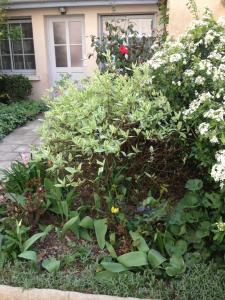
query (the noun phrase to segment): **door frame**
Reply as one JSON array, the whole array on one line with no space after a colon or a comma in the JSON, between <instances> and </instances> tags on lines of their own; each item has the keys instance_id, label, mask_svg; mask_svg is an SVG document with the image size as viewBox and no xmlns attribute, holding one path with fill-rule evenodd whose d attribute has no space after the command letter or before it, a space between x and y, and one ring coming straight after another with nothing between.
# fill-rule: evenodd
<instances>
[{"instance_id":1,"label":"door frame","mask_svg":"<svg viewBox=\"0 0 225 300\"><path fill-rule=\"evenodd\" d=\"M46 17L47 41L48 64L48 74L50 86L54 85L54 73L56 69L56 68L63 73L69 72L69 75L72 69L74 73L77 73L81 75L84 75L85 71L85 64L84 66L85 58L85 52L86 48L85 41L85 19L84 15L64 15L62 16L50 16ZM55 65L55 56L54 41L53 22L56 21L67 21L69 20L76 20L81 21L82 25L82 53L83 67L61 67L57 68ZM67 43L69 39L69 34L67 28L66 31L66 37ZM67 57L67 64L69 60L69 57ZM70 54L70 48L69 51L66 52ZM68 43L67 45L68 48Z\"/></svg>"}]
</instances>

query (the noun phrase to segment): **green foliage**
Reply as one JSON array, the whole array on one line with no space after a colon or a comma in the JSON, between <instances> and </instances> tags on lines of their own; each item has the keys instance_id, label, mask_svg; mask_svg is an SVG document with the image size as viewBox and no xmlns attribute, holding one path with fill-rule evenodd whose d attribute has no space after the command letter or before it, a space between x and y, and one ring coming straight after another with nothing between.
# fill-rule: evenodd
<instances>
[{"instance_id":1,"label":"green foliage","mask_svg":"<svg viewBox=\"0 0 225 300\"><path fill-rule=\"evenodd\" d=\"M1 139L16 128L23 125L28 121L32 120L33 119L40 113L46 110L46 107L43 102L35 101L23 101L14 103L8 105L0 104L0 139Z\"/></svg>"},{"instance_id":2,"label":"green foliage","mask_svg":"<svg viewBox=\"0 0 225 300\"><path fill-rule=\"evenodd\" d=\"M51 288L68 291L73 291L87 293L87 289L91 293L95 294L110 295L124 297L134 297L146 299L163 299L167 300L175 298L185 300L196 299L203 300L207 299L216 300L224 298L225 280L225 271L213 263L207 264L199 264L190 269L178 279L171 278L169 282L165 280L157 279L151 270L136 273L130 272L126 272L118 273L110 279L105 278L101 280L97 279L94 275L94 261L91 260L92 265L84 265L84 269L80 272L72 265L65 270L61 269L60 272L55 273L41 272L37 269L35 269L28 263L17 262L14 264L7 264L5 268L0 273L0 284L18 286L25 288Z\"/></svg>"},{"instance_id":3,"label":"green foliage","mask_svg":"<svg viewBox=\"0 0 225 300\"><path fill-rule=\"evenodd\" d=\"M66 190L60 187L56 186L56 180L52 174L48 172L48 163L45 161L36 161L23 156L21 157L26 161L22 162L18 161L11 164L11 169L2 171L3 175L1 182L4 188L5 197L8 199L8 210L12 216L13 215L18 218L22 218L24 223L34 226L37 224L46 212L48 210L60 216L62 220L68 220L70 216L70 212L75 200L75 191L73 187Z\"/></svg>"},{"instance_id":4,"label":"green foliage","mask_svg":"<svg viewBox=\"0 0 225 300\"><path fill-rule=\"evenodd\" d=\"M192 14L195 19L199 19L198 10L198 8L195 0L187 0L187 4L186 4L188 8Z\"/></svg>"},{"instance_id":5,"label":"green foliage","mask_svg":"<svg viewBox=\"0 0 225 300\"><path fill-rule=\"evenodd\" d=\"M32 87L31 81L26 77L22 75L13 75L7 76L9 75L1 75L0 80L0 88L1 92L0 97L0 102L8 102L22 100L26 99L31 95Z\"/></svg>"},{"instance_id":6,"label":"green foliage","mask_svg":"<svg viewBox=\"0 0 225 300\"><path fill-rule=\"evenodd\" d=\"M1 239L0 248L0 263L1 267L10 259L16 259L17 257L21 258L35 262L37 257L36 252L30 250L37 241L42 238L46 236L46 232L37 233L29 237L29 233L30 227L27 227L22 224L22 220L16 222L12 219L8 218L1 220L0 229L0 241Z\"/></svg>"},{"instance_id":7,"label":"green foliage","mask_svg":"<svg viewBox=\"0 0 225 300\"><path fill-rule=\"evenodd\" d=\"M115 72L119 74L127 74L132 75L132 64L140 64L146 61L150 58L152 54L151 47L153 41L153 37L147 36L140 36L138 32L134 30L134 26L131 21L126 28L120 26L120 22L124 22L121 19L120 21L110 22L106 23L106 33L102 37L98 37L92 36L92 45L97 55L96 61L99 66L101 71Z\"/></svg>"},{"instance_id":8,"label":"green foliage","mask_svg":"<svg viewBox=\"0 0 225 300\"><path fill-rule=\"evenodd\" d=\"M50 258L45 260L42 262L42 267L48 271L50 273L57 273L55 272L59 271L60 265L60 261L59 261L54 258Z\"/></svg>"}]
</instances>

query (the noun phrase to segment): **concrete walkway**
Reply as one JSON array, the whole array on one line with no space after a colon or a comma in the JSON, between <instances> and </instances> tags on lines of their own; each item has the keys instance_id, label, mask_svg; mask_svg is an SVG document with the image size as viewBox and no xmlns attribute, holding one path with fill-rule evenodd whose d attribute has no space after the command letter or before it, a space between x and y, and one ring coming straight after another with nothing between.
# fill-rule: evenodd
<instances>
[{"instance_id":1,"label":"concrete walkway","mask_svg":"<svg viewBox=\"0 0 225 300\"><path fill-rule=\"evenodd\" d=\"M29 153L31 145L40 145L40 140L37 132L43 121L42 116L40 116L37 120L29 122L26 125L15 130L10 134L5 137L4 139L0 141L0 169L3 168L9 168L10 165L12 161L21 159L21 153Z\"/></svg>"}]
</instances>

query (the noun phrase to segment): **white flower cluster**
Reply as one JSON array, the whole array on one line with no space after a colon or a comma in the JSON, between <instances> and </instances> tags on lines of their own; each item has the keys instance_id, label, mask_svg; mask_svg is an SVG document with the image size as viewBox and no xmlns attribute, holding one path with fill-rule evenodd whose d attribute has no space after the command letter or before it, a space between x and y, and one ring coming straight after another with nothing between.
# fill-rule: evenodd
<instances>
[{"instance_id":1,"label":"white flower cluster","mask_svg":"<svg viewBox=\"0 0 225 300\"><path fill-rule=\"evenodd\" d=\"M212 99L212 95L208 92L207 93L203 93L199 95L198 94L198 98L194 100L190 103L189 108L183 112L184 116L189 116L193 114L200 106L201 104L207 101L210 101Z\"/></svg>"},{"instance_id":2,"label":"white flower cluster","mask_svg":"<svg viewBox=\"0 0 225 300\"><path fill-rule=\"evenodd\" d=\"M183 56L181 54L177 53L176 54L172 54L169 58L169 61L172 63L177 62L183 59Z\"/></svg>"},{"instance_id":3,"label":"white flower cluster","mask_svg":"<svg viewBox=\"0 0 225 300\"><path fill-rule=\"evenodd\" d=\"M221 187L223 187L223 183L225 180L225 150L221 150L216 153L216 163L213 167L212 166L211 175L216 182L220 182Z\"/></svg>"},{"instance_id":4,"label":"white flower cluster","mask_svg":"<svg viewBox=\"0 0 225 300\"><path fill-rule=\"evenodd\" d=\"M222 217L221 220L218 222L214 224L218 227L216 228L221 232L225 232L225 223L222 221Z\"/></svg>"},{"instance_id":5,"label":"white flower cluster","mask_svg":"<svg viewBox=\"0 0 225 300\"><path fill-rule=\"evenodd\" d=\"M198 128L199 132L201 135L206 135L204 134L208 133L210 125L208 123L204 122L205 123L201 123Z\"/></svg>"},{"instance_id":6,"label":"white flower cluster","mask_svg":"<svg viewBox=\"0 0 225 300\"><path fill-rule=\"evenodd\" d=\"M197 76L199 77L196 77L195 82L197 85L203 85L205 81L205 78L201 76Z\"/></svg>"},{"instance_id":7,"label":"white flower cluster","mask_svg":"<svg viewBox=\"0 0 225 300\"><path fill-rule=\"evenodd\" d=\"M224 121L225 110L221 107L221 108L214 110L215 109L211 109L206 112L205 112L203 116L206 118L212 119L218 121L218 122L223 121Z\"/></svg>"},{"instance_id":8,"label":"white flower cluster","mask_svg":"<svg viewBox=\"0 0 225 300\"><path fill-rule=\"evenodd\" d=\"M225 152L222 140L224 135L225 113L225 17L220 17L217 23L208 9L201 20L194 20L187 32L176 41L168 39L160 51L157 51L149 62L149 64L153 70L152 74L158 79L158 72L163 72L165 78L171 86L171 90L176 87L181 96L179 100L189 101L189 107L182 112L185 119L190 121L197 126L200 140L206 139L212 144L212 148L215 152L219 149L223 149L216 154L215 164L211 170L211 174L216 182L225 183ZM213 159L210 157L209 162Z\"/></svg>"}]
</instances>

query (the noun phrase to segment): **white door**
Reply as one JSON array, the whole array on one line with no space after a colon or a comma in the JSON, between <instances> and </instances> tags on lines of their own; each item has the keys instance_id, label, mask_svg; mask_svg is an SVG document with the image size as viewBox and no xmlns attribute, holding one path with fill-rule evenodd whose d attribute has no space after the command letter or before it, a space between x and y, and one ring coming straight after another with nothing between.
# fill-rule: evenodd
<instances>
[{"instance_id":1,"label":"white door","mask_svg":"<svg viewBox=\"0 0 225 300\"><path fill-rule=\"evenodd\" d=\"M79 81L85 75L84 66L84 23L82 17L66 16L59 16L61 17L49 18L48 21L48 35L49 55L50 79L52 84L60 79L63 74L69 74L74 81L77 80Z\"/></svg>"}]
</instances>

